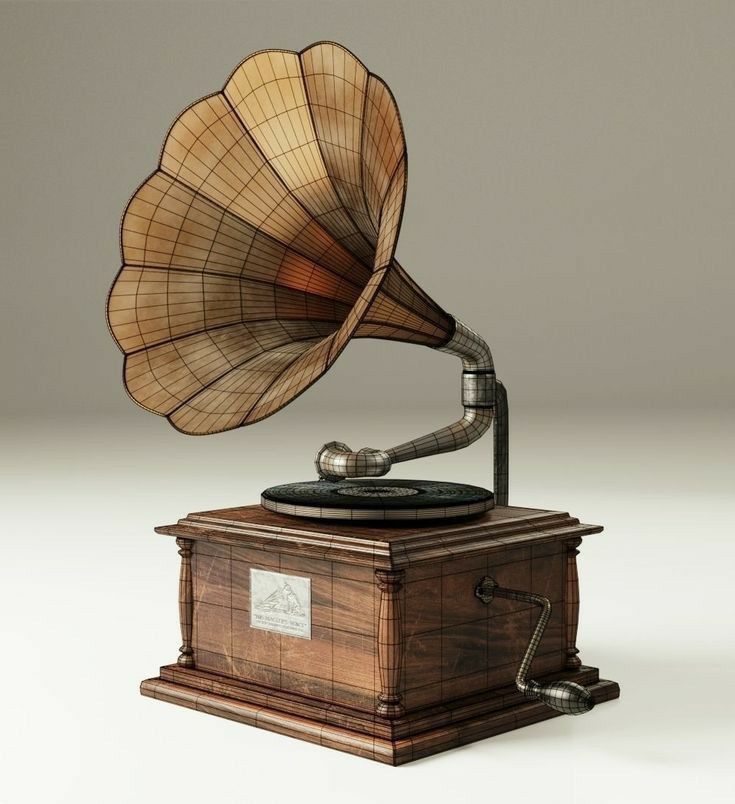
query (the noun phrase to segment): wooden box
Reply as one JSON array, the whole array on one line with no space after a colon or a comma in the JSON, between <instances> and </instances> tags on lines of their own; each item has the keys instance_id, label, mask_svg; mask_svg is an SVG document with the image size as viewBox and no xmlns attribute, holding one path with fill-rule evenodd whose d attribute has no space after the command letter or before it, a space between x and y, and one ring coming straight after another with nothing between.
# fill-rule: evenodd
<instances>
[{"instance_id":1,"label":"wooden box","mask_svg":"<svg viewBox=\"0 0 735 804\"><path fill-rule=\"evenodd\" d=\"M537 608L502 598L485 605L473 593L478 582L488 574L503 586L541 594L552 601L552 615L529 676L537 680L570 679L589 687L597 703L619 696L616 683L600 680L597 669L581 665L575 646L579 604L576 557L582 536L603 530L563 513L501 506L472 521L403 527L337 523L284 517L254 506L191 514L174 525L155 529L177 538L181 560L179 603L183 643L177 663L162 667L158 678L143 681L140 691L145 695L395 765L557 715L555 711L518 693L513 680L539 614Z\"/></svg>"}]
</instances>

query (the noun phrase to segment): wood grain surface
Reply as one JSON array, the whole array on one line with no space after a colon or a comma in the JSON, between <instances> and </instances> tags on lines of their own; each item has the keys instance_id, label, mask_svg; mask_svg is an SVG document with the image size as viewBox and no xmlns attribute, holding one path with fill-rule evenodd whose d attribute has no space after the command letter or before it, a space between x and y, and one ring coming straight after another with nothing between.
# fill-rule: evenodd
<instances>
[{"instance_id":1,"label":"wood grain surface","mask_svg":"<svg viewBox=\"0 0 735 804\"><path fill-rule=\"evenodd\" d=\"M549 597L553 613L530 672L533 679L572 679L595 688L602 701L618 695L616 684L600 681L596 669L580 665L576 643L579 601L576 556L582 535L601 531L599 526L583 525L565 513L513 507L497 508L472 521L418 527L368 526L300 520L272 513L257 505L191 514L173 525L155 529L177 538L182 558L180 603L185 647L190 633L190 667L178 663L162 668L160 677L143 683L144 694L397 764L555 714L515 691L514 678L538 614L531 605L499 598L486 605L474 595L475 585L488 574L501 585ZM309 578L311 591L311 640L250 626L250 569Z\"/></svg>"}]
</instances>

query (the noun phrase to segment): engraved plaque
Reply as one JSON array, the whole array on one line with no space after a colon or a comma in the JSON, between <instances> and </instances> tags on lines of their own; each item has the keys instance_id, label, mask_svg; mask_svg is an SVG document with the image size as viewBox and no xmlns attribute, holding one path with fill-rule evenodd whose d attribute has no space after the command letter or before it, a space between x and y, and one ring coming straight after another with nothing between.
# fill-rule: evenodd
<instances>
[{"instance_id":1,"label":"engraved plaque","mask_svg":"<svg viewBox=\"0 0 735 804\"><path fill-rule=\"evenodd\" d=\"M307 639L311 639L311 585L310 578L295 576L250 568L250 623L251 627Z\"/></svg>"}]
</instances>

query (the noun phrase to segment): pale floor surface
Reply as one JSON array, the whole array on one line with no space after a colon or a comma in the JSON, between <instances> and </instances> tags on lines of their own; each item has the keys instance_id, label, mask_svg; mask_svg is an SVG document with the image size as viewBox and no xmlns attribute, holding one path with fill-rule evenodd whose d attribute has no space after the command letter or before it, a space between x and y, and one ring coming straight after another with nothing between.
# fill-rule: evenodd
<instances>
[{"instance_id":1,"label":"pale floor surface","mask_svg":"<svg viewBox=\"0 0 735 804\"><path fill-rule=\"evenodd\" d=\"M262 802L465 801L624 802L733 801L735 725L733 610L733 423L726 414L643 414L532 416L517 414L513 420L511 503L568 510L580 519L605 524L606 532L586 538L580 557L582 608L579 641L582 659L621 684L622 698L579 718L559 718L396 769L140 697L137 683L176 657L179 642L176 603L178 560L172 540L152 534L152 525L171 522L189 511L256 502L263 486L312 477L311 458L319 445L331 439L383 447L445 422L441 411L385 425L348 418L284 416L247 430L206 439L185 439L156 418L142 414L119 420L5 423L2 431L3 513L0 595L3 656L0 671L4 693L0 721L0 803L57 802ZM440 478L486 485L489 442L463 452L401 467L394 476Z\"/></svg>"}]
</instances>

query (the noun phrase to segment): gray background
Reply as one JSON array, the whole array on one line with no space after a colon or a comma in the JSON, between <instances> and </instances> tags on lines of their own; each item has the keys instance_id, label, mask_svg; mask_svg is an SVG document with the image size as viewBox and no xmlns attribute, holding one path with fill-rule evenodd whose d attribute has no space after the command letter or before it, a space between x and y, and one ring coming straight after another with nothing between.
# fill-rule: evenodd
<instances>
[{"instance_id":1,"label":"gray background","mask_svg":"<svg viewBox=\"0 0 735 804\"><path fill-rule=\"evenodd\" d=\"M189 102L222 86L231 69L250 51L268 46L298 49L317 39L336 39L351 48L394 89L405 124L409 154L409 191L397 256L412 275L439 303L486 337L516 405L568 407L731 405L735 397L732 246L735 110L732 100L734 3L317 2L1 4L0 51L3 90L2 327L3 380L0 405L8 413L132 412L120 385L120 355L104 329L104 297L119 265L118 223L129 195L154 166L167 126ZM371 342L353 344L327 377L297 404L373 405L392 387L398 410L431 396L442 406L456 399L454 361L421 348Z\"/></svg>"},{"instance_id":2,"label":"gray background","mask_svg":"<svg viewBox=\"0 0 735 804\"><path fill-rule=\"evenodd\" d=\"M2 123L0 466L0 804L121 804L229 802L320 804L473 801L617 804L732 802L735 698L729 694L735 657L732 611L734 438L733 285L735 2L321 2L0 4L0 71ZM121 357L104 324L105 294L119 266L118 222L127 198L153 167L166 129L187 103L220 87L233 67L253 49L298 48L327 37L349 46L395 90L407 131L410 184L398 258L430 295L488 339L511 398L511 504L568 511L583 521L604 524L606 532L585 539L579 558L582 604L578 644L582 659L621 684L622 697L580 718L559 718L396 769L139 697L137 683L176 658L179 643L176 545L150 530L193 511L256 503L267 485L314 478L313 454L328 439L385 448L446 424L460 412L458 361L423 347L376 341L353 342L325 377L292 405L256 426L206 438L187 438L130 402L121 385ZM390 474L491 485L488 436L465 450L399 465Z\"/></svg>"}]
</instances>

